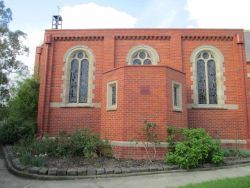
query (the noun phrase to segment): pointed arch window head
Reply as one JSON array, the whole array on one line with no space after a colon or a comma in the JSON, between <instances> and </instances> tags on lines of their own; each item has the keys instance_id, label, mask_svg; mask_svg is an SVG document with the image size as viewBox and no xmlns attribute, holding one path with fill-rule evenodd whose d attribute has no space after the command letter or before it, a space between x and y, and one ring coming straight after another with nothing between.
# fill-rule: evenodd
<instances>
[{"instance_id":1,"label":"pointed arch window head","mask_svg":"<svg viewBox=\"0 0 250 188\"><path fill-rule=\"evenodd\" d=\"M192 75L193 84L191 87L193 91L193 96L194 104L201 105L224 105L224 98L225 100L224 91L224 78L223 76L224 68L223 66L224 58L222 54L218 49L213 46L202 46L195 49L192 54L191 57L192 68L193 76Z\"/></svg>"},{"instance_id":2,"label":"pointed arch window head","mask_svg":"<svg viewBox=\"0 0 250 188\"><path fill-rule=\"evenodd\" d=\"M82 46L77 46L68 50L68 51L65 55L64 60L65 58L65 73L64 77L65 82L64 97L64 103L73 104L77 105L78 106L90 106L92 103L92 98L93 94L92 91L94 86L93 85L93 57L92 53L88 47Z\"/></svg>"},{"instance_id":3,"label":"pointed arch window head","mask_svg":"<svg viewBox=\"0 0 250 188\"><path fill-rule=\"evenodd\" d=\"M145 45L139 45L134 47L128 52L127 59L126 59L128 64L131 65L155 65L159 63L159 56L156 50L153 48L149 46Z\"/></svg>"}]
</instances>

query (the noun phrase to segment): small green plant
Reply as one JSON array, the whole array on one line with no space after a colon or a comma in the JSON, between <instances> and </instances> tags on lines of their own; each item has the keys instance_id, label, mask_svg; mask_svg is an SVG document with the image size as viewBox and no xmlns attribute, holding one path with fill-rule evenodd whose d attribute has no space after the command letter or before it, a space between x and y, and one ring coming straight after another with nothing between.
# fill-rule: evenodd
<instances>
[{"instance_id":1,"label":"small green plant","mask_svg":"<svg viewBox=\"0 0 250 188\"><path fill-rule=\"evenodd\" d=\"M100 144L99 144L97 148L97 152L98 156L108 157L109 158L113 157L113 153L111 145L109 141L107 140L102 141Z\"/></svg>"},{"instance_id":2,"label":"small green plant","mask_svg":"<svg viewBox=\"0 0 250 188\"><path fill-rule=\"evenodd\" d=\"M89 129L85 129L81 131L76 131L71 137L69 142L70 142L71 151L71 155L77 155L82 156L86 158L91 158L96 157L97 149L98 145L102 144L101 143L101 142L97 135L92 133Z\"/></svg>"},{"instance_id":3,"label":"small green plant","mask_svg":"<svg viewBox=\"0 0 250 188\"><path fill-rule=\"evenodd\" d=\"M94 134L88 129L84 129L82 130L77 130L74 134L70 135L64 133L60 133L60 135L54 139L48 138L46 135L43 139L39 139L31 141L24 140L19 142L14 145L14 149L17 155L22 156L22 154L28 154L24 158L30 155L37 156L39 162L39 157L44 156L52 156L57 157L61 156L63 157L74 156L78 156L86 158L91 158L96 157L98 152L98 148L101 148L105 143L99 139L98 135ZM106 141L104 146L108 147L108 143Z\"/></svg>"},{"instance_id":4,"label":"small green plant","mask_svg":"<svg viewBox=\"0 0 250 188\"><path fill-rule=\"evenodd\" d=\"M25 153L21 154L20 159L21 163L25 165L36 166L36 167L40 167L44 165L44 158L48 155L38 155L40 156L35 155L35 156L31 154L33 153L27 152Z\"/></svg>"},{"instance_id":5,"label":"small green plant","mask_svg":"<svg viewBox=\"0 0 250 188\"><path fill-rule=\"evenodd\" d=\"M148 160L151 162L156 159L157 150L156 149L157 145L161 142L159 142L156 128L157 124L154 122L148 122L146 119L144 122L144 129L146 137L146 142L143 142L144 146L144 148L148 157ZM150 153L150 148L154 149L153 150L153 154Z\"/></svg>"},{"instance_id":6,"label":"small green plant","mask_svg":"<svg viewBox=\"0 0 250 188\"><path fill-rule=\"evenodd\" d=\"M166 140L168 143L168 150L169 152L173 152L175 151L176 143L176 135L177 131L175 127L173 126L169 126L168 125L167 130L168 135Z\"/></svg>"},{"instance_id":7,"label":"small green plant","mask_svg":"<svg viewBox=\"0 0 250 188\"><path fill-rule=\"evenodd\" d=\"M242 158L246 157L250 157L250 150L238 149L236 152L235 148L226 148L224 149L223 150L224 156L227 157L237 157L235 158L240 157L244 157Z\"/></svg>"},{"instance_id":8,"label":"small green plant","mask_svg":"<svg viewBox=\"0 0 250 188\"><path fill-rule=\"evenodd\" d=\"M166 158L165 160L167 163L176 164L180 166L182 168L187 168L185 169L193 168L197 167L199 164L208 163L221 164L219 163L223 162L224 154L221 149L219 144L216 140L212 139L204 129L183 129L182 132L183 139L181 142L177 143L174 151L170 151L166 154Z\"/></svg>"}]
</instances>

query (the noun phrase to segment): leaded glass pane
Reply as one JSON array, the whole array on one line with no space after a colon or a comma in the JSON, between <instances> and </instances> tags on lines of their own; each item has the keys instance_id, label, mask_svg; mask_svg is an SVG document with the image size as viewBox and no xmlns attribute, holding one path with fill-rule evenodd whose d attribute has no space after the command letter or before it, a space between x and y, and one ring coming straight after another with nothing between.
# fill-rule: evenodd
<instances>
[{"instance_id":1,"label":"leaded glass pane","mask_svg":"<svg viewBox=\"0 0 250 188\"><path fill-rule=\"evenodd\" d=\"M80 77L79 94L79 102L82 103L87 103L88 93L88 74L89 64L88 60L85 59L81 61Z\"/></svg>"},{"instance_id":2,"label":"leaded glass pane","mask_svg":"<svg viewBox=\"0 0 250 188\"><path fill-rule=\"evenodd\" d=\"M83 58L83 52L78 52L77 56L79 59Z\"/></svg>"},{"instance_id":3,"label":"leaded glass pane","mask_svg":"<svg viewBox=\"0 0 250 188\"><path fill-rule=\"evenodd\" d=\"M203 58L206 59L210 58L209 57L209 54L206 52L203 53Z\"/></svg>"},{"instance_id":4,"label":"leaded glass pane","mask_svg":"<svg viewBox=\"0 0 250 188\"><path fill-rule=\"evenodd\" d=\"M137 58L138 54L138 53L139 52L135 53L134 54L132 57L133 58Z\"/></svg>"},{"instance_id":5,"label":"leaded glass pane","mask_svg":"<svg viewBox=\"0 0 250 188\"><path fill-rule=\"evenodd\" d=\"M72 58L75 58L76 54L77 53L73 53L72 56Z\"/></svg>"},{"instance_id":6,"label":"leaded glass pane","mask_svg":"<svg viewBox=\"0 0 250 188\"><path fill-rule=\"evenodd\" d=\"M147 65L152 64L152 63L150 59L145 59L147 60L144 60L143 64Z\"/></svg>"},{"instance_id":7,"label":"leaded glass pane","mask_svg":"<svg viewBox=\"0 0 250 188\"><path fill-rule=\"evenodd\" d=\"M214 60L209 60L207 63L208 84L209 96L209 104L217 104L217 92L216 75L216 69Z\"/></svg>"},{"instance_id":8,"label":"leaded glass pane","mask_svg":"<svg viewBox=\"0 0 250 188\"><path fill-rule=\"evenodd\" d=\"M71 62L70 78L69 93L69 102L73 103L77 102L77 93L78 77L78 60L74 59Z\"/></svg>"},{"instance_id":9,"label":"leaded glass pane","mask_svg":"<svg viewBox=\"0 0 250 188\"><path fill-rule=\"evenodd\" d=\"M202 60L198 60L197 63L197 80L198 96L198 103L201 104L206 104L206 85L205 68L205 62Z\"/></svg>"},{"instance_id":10,"label":"leaded glass pane","mask_svg":"<svg viewBox=\"0 0 250 188\"><path fill-rule=\"evenodd\" d=\"M142 62L138 59L134 59L136 60L133 60L133 64L136 65L140 65L141 63Z\"/></svg>"},{"instance_id":11,"label":"leaded glass pane","mask_svg":"<svg viewBox=\"0 0 250 188\"><path fill-rule=\"evenodd\" d=\"M116 105L116 85L114 85L112 86L111 87L112 92L111 90L112 93L111 98L112 96L111 101L111 105Z\"/></svg>"},{"instance_id":12,"label":"leaded glass pane","mask_svg":"<svg viewBox=\"0 0 250 188\"><path fill-rule=\"evenodd\" d=\"M146 56L145 51L144 53L143 51L139 53L139 57L142 59L144 59Z\"/></svg>"}]
</instances>

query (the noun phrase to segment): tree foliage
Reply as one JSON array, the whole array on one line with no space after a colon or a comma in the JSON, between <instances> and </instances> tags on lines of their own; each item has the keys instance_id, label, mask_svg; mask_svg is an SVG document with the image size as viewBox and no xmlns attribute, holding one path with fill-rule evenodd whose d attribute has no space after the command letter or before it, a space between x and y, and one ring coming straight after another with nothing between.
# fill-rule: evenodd
<instances>
[{"instance_id":1,"label":"tree foliage","mask_svg":"<svg viewBox=\"0 0 250 188\"><path fill-rule=\"evenodd\" d=\"M12 12L10 8L6 8L4 4L4 1L0 0L0 111L3 111L8 100L10 96L9 89L10 91L10 75L13 73L22 74L26 74L28 70L26 66L20 61L18 60L18 56L20 56L28 53L28 49L23 43L24 39L26 38L26 34L20 30L12 31L9 28L9 24L12 20ZM3 117L4 116L0 115L0 122Z\"/></svg>"},{"instance_id":2,"label":"tree foliage","mask_svg":"<svg viewBox=\"0 0 250 188\"><path fill-rule=\"evenodd\" d=\"M7 115L7 119L0 124L0 143L5 144L12 144L22 139L26 140L34 138L36 129L37 121L38 101L38 97L39 85L38 81L32 78L30 78L18 83L18 87L14 90L14 94L8 102Z\"/></svg>"}]
</instances>

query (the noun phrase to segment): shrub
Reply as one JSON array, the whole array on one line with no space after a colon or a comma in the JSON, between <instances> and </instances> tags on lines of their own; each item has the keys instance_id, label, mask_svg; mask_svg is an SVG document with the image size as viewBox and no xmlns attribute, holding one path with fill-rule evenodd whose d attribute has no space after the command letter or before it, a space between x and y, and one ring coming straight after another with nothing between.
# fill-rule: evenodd
<instances>
[{"instance_id":1,"label":"shrub","mask_svg":"<svg viewBox=\"0 0 250 188\"><path fill-rule=\"evenodd\" d=\"M113 153L112 148L109 141L108 140L104 140L106 141L103 141L99 144L97 148L97 152L98 156L108 157L110 157L108 158L113 157Z\"/></svg>"},{"instance_id":2,"label":"shrub","mask_svg":"<svg viewBox=\"0 0 250 188\"><path fill-rule=\"evenodd\" d=\"M242 158L246 157L250 157L250 150L237 149L237 150L234 148L225 148L227 149L223 149L224 155L226 157L244 157Z\"/></svg>"},{"instance_id":3,"label":"shrub","mask_svg":"<svg viewBox=\"0 0 250 188\"><path fill-rule=\"evenodd\" d=\"M35 127L34 122L27 121L21 122L17 122L10 120L6 121L4 121L4 122L0 124L0 143L5 144L12 144L22 139L30 140L34 138L35 134Z\"/></svg>"},{"instance_id":4,"label":"shrub","mask_svg":"<svg viewBox=\"0 0 250 188\"><path fill-rule=\"evenodd\" d=\"M31 152L25 152L27 153L23 153L20 158L21 163L25 165L29 165L33 166L40 167L44 165L44 158L47 156L41 156L41 155L39 156L35 155L35 156L30 153Z\"/></svg>"},{"instance_id":5,"label":"shrub","mask_svg":"<svg viewBox=\"0 0 250 188\"><path fill-rule=\"evenodd\" d=\"M77 131L74 134L68 135L64 133L60 133L60 134L57 138L53 139L51 139L46 136L42 139L36 140L31 141L33 142L28 142L25 140L15 144L14 149L17 154L20 155L27 153L29 153L33 156L43 156L45 155L57 157L61 156L65 157L70 156L78 156L86 158L91 158L97 156L97 149L101 147L104 143L99 138L96 134L92 133L89 129L85 129ZM105 143L106 147L109 144Z\"/></svg>"},{"instance_id":6,"label":"shrub","mask_svg":"<svg viewBox=\"0 0 250 188\"><path fill-rule=\"evenodd\" d=\"M173 152L175 151L176 143L176 132L177 132L175 127L173 126L169 126L168 125L167 130L168 135L166 141L167 141L169 145L168 146L168 150L169 152Z\"/></svg>"},{"instance_id":7,"label":"shrub","mask_svg":"<svg viewBox=\"0 0 250 188\"><path fill-rule=\"evenodd\" d=\"M222 162L224 157L223 153L218 142L212 139L204 129L183 129L182 133L183 137L183 141L176 144L175 150L173 151L169 151L166 156L166 160L165 160L167 163L176 164L180 166L182 168L187 168L187 169L196 167L200 164L207 163L211 163L218 164Z\"/></svg>"},{"instance_id":8,"label":"shrub","mask_svg":"<svg viewBox=\"0 0 250 188\"><path fill-rule=\"evenodd\" d=\"M250 150L239 150L239 153L240 157L250 157Z\"/></svg>"},{"instance_id":9,"label":"shrub","mask_svg":"<svg viewBox=\"0 0 250 188\"><path fill-rule=\"evenodd\" d=\"M76 131L70 138L70 146L71 148L70 153L71 155L75 155L82 156L86 158L91 158L96 156L97 151L97 147L101 142L97 135L92 133L89 129L85 129L81 131Z\"/></svg>"},{"instance_id":10,"label":"shrub","mask_svg":"<svg viewBox=\"0 0 250 188\"><path fill-rule=\"evenodd\" d=\"M37 119L38 97L38 93L39 85L38 81L32 78L29 78L18 84L18 87L14 89L13 97L8 101L7 110L7 116L6 120L1 123L0 128L0 142L3 144L12 144L16 142L21 139L32 139L35 135L37 123Z\"/></svg>"}]
</instances>

